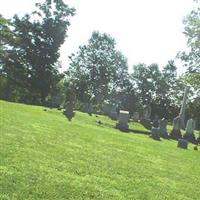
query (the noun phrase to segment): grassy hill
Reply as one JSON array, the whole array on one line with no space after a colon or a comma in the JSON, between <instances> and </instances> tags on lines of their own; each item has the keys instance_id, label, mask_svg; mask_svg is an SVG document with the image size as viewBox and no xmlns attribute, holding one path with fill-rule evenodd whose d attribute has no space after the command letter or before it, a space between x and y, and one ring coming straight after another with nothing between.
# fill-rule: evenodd
<instances>
[{"instance_id":1,"label":"grassy hill","mask_svg":"<svg viewBox=\"0 0 200 200\"><path fill-rule=\"evenodd\" d=\"M11 103L0 101L0 200L27 200L50 199L62 200L66 199L83 200L95 199L118 200L138 199L143 200L165 200L195 200L200 199L200 151L193 151L193 145L190 145L188 150L183 150L176 147L177 142L170 140L155 141L143 134L125 133L119 131L113 128L115 122L103 116L89 116L83 113L77 112L75 117L70 123L60 111L47 109L45 111L43 107ZM130 126L134 129L145 129L139 124L135 123ZM97 120L102 120L103 125L98 125Z\"/></svg>"}]
</instances>

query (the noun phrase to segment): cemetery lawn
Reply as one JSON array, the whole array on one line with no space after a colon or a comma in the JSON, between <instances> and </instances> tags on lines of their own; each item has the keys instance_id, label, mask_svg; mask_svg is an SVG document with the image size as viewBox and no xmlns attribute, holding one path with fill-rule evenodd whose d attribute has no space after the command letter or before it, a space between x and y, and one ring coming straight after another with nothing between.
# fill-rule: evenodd
<instances>
[{"instance_id":1,"label":"cemetery lawn","mask_svg":"<svg viewBox=\"0 0 200 200\"><path fill-rule=\"evenodd\" d=\"M115 122L104 116L91 116L77 111L75 118L70 123L61 112L55 109L50 109L42 107L0 101L0 200L64 200L68 199L72 200L87 200L91 199L100 200L159 200L200 200L200 151L194 151L191 143L188 150L176 148L177 142L170 140L154 141L145 134L125 133L119 131L113 127ZM130 126L131 128L145 130L140 124L135 123ZM101 126L97 122L99 120L103 123Z\"/></svg>"}]
</instances>

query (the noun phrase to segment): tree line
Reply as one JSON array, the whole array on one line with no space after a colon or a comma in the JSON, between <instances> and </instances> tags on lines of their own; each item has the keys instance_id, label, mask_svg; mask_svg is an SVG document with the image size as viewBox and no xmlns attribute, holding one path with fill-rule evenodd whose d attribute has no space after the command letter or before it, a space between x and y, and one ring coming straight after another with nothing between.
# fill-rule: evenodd
<instances>
[{"instance_id":1,"label":"tree line","mask_svg":"<svg viewBox=\"0 0 200 200\"><path fill-rule=\"evenodd\" d=\"M0 98L6 100L31 104L50 106L55 97L59 97L61 106L64 106L70 101L72 94L76 100L76 105L77 109L81 109L81 105L85 103L89 103L95 106L96 110L100 110L104 102L120 105L121 109L128 109L132 115L135 111L141 112L144 106L151 106L152 110L152 119L156 115L170 119L176 116L179 110L185 84L191 85L191 97L187 109L188 116L193 114L200 122L200 17L200 8L195 9L184 19L185 29L184 33L187 37L189 52L178 52L177 57L183 61L187 70L185 74L181 76L177 76L177 68L174 61L170 60L166 66L159 66L155 63L148 65L144 63L140 63L133 66L133 72L129 74L127 58L116 47L116 41L111 35L97 31L93 32L87 44L80 46L78 51L69 56L70 62L67 71L61 73L58 69L62 67L59 61L59 51L60 47L64 42L67 35L67 31L70 26L70 18L76 13L75 9L68 6L61 0L46 0L43 4L37 3L35 11L22 17L14 15L12 19L7 19L0 15Z\"/></svg>"}]
</instances>

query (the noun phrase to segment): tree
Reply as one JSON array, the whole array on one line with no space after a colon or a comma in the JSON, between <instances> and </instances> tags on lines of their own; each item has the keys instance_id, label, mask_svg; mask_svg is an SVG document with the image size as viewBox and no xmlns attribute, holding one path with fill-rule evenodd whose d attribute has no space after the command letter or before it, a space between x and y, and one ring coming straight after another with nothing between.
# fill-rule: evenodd
<instances>
[{"instance_id":1,"label":"tree","mask_svg":"<svg viewBox=\"0 0 200 200\"><path fill-rule=\"evenodd\" d=\"M116 43L114 39L109 35L105 33L93 32L91 37L87 45L80 46L78 52L69 57L71 61L69 66L68 74L75 87L78 99L83 102L87 102L92 99L96 104L103 103L103 100L109 100L109 96L113 91L120 90L123 86L123 79L128 73L128 69L127 60L122 53L116 50Z\"/></svg>"},{"instance_id":2,"label":"tree","mask_svg":"<svg viewBox=\"0 0 200 200\"><path fill-rule=\"evenodd\" d=\"M190 114L193 114L197 119L197 123L199 128L200 126L200 75L200 8L198 5L184 20L185 29L184 33L187 38L187 44L189 48L189 52L183 52L179 53L179 57L185 62L185 66L187 67L187 71L183 78L184 81L191 86L192 86L194 93L193 98L189 105L190 109L189 110Z\"/></svg>"},{"instance_id":3,"label":"tree","mask_svg":"<svg viewBox=\"0 0 200 200\"><path fill-rule=\"evenodd\" d=\"M200 7L198 7L198 8L192 11L184 20L185 29L184 33L187 38L187 44L189 48L189 52L182 52L181 57L182 60L185 61L186 66L188 67L188 71L191 72L199 72L200 74Z\"/></svg>"},{"instance_id":4,"label":"tree","mask_svg":"<svg viewBox=\"0 0 200 200\"><path fill-rule=\"evenodd\" d=\"M159 76L156 74L160 74L158 67L156 64L154 64L150 66L148 66L144 64L137 64L139 65L134 65L133 68L132 78L135 85L136 92L138 93L140 97L139 99L142 105L148 105L150 104L153 97L156 93L155 94L156 89L155 88L156 82L155 78Z\"/></svg>"},{"instance_id":5,"label":"tree","mask_svg":"<svg viewBox=\"0 0 200 200\"><path fill-rule=\"evenodd\" d=\"M6 19L1 15L0 16L0 98L5 99L13 100L11 90L14 92L15 90L15 86L10 84L11 82L12 77L8 78L7 74L5 71L6 62L3 61L7 60L7 62L9 58L8 53L6 50L10 44L12 44L17 41L16 40L14 35L10 28L11 24L10 20Z\"/></svg>"},{"instance_id":6,"label":"tree","mask_svg":"<svg viewBox=\"0 0 200 200\"><path fill-rule=\"evenodd\" d=\"M28 98L32 98L34 102L45 104L45 100L54 84L54 80L57 80L56 76L59 76L58 68L56 66L59 56L59 48L64 42L67 30L70 24L68 17L74 15L75 10L73 8L69 8L62 0L47 0L42 4L36 4L37 10L31 14L20 18L16 14L12 21L12 25L13 33L16 38L16 42L9 44L5 54L8 55L3 57L4 66L3 70L11 80L13 79L12 83L20 85L22 79L23 81L23 85L29 93Z\"/></svg>"},{"instance_id":7,"label":"tree","mask_svg":"<svg viewBox=\"0 0 200 200\"><path fill-rule=\"evenodd\" d=\"M176 109L174 109L176 105L175 103L177 98L175 88L177 88L178 84L176 71L176 67L173 61L169 61L167 65L164 67L162 71L158 68L160 67L156 64L152 64L148 66L144 64L139 64L134 66L134 70L131 76L132 81L133 81L136 94L138 101L138 110L141 110L141 106L151 106L152 110L152 119L157 115L163 117L172 118ZM182 94L181 92L178 94Z\"/></svg>"}]
</instances>

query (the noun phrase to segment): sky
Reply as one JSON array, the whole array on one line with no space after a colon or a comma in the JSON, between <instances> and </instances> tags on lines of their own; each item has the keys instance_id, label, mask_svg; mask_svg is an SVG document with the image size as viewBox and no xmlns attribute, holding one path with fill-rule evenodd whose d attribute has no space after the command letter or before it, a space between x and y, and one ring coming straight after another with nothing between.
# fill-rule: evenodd
<instances>
[{"instance_id":1,"label":"sky","mask_svg":"<svg viewBox=\"0 0 200 200\"><path fill-rule=\"evenodd\" d=\"M68 36L65 41L60 50L61 55L60 59L63 67L62 70L66 70L69 65L68 56L77 51L79 46L87 43L93 31L98 31L107 33L116 39L117 49L121 51L128 59L129 69L131 72L133 64L144 63L148 65L154 63L158 63L161 68L166 65L168 60L174 59L178 51L184 50L187 48L186 43L187 41L183 33L184 27L182 22L184 17L185 16L190 13L195 4L192 0L64 0L70 7L74 7L76 10L76 15L70 19L71 24L67 33ZM15 14L24 15L24 13L29 13L34 10L34 4L37 2L43 2L43 0L0 0L0 13L5 17L10 18ZM184 70L181 63L177 62L178 71L180 75Z\"/></svg>"}]
</instances>

